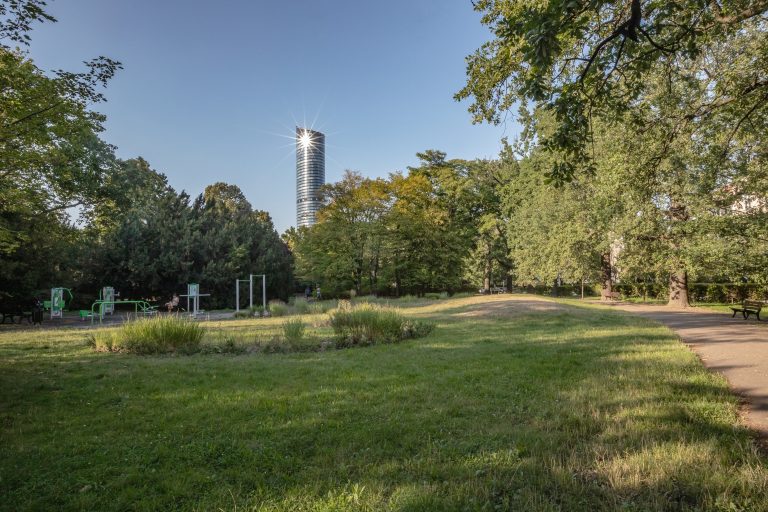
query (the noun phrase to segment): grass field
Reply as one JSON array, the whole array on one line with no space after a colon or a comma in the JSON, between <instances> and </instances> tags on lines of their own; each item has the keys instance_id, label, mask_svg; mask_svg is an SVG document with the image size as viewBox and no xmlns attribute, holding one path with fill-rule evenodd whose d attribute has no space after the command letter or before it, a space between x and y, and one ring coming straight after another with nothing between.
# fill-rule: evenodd
<instances>
[{"instance_id":1,"label":"grass field","mask_svg":"<svg viewBox=\"0 0 768 512\"><path fill-rule=\"evenodd\" d=\"M499 296L437 301L404 309L404 315L437 323L428 337L390 345L294 353L199 354L188 356L140 356L92 351L82 330L0 331L0 510L257 510L261 511L416 510L768 510L768 464L737 417L737 402L722 379L706 371L696 357L663 327L619 312L519 297ZM280 330L283 318L210 323L208 333L225 338L263 339ZM323 335L323 317L304 316L309 329Z\"/></svg>"}]
</instances>

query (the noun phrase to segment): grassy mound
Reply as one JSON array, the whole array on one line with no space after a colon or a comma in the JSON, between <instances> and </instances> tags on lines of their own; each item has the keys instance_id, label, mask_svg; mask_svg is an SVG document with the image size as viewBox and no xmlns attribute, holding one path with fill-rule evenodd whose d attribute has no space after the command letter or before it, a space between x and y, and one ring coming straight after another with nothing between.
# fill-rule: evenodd
<instances>
[{"instance_id":1,"label":"grassy mound","mask_svg":"<svg viewBox=\"0 0 768 512\"><path fill-rule=\"evenodd\" d=\"M128 322L113 330L98 331L89 335L89 343L98 351L122 352L141 354L159 354L175 352L190 353L198 351L206 329L195 321L176 316L163 316L159 317L140 319Z\"/></svg>"}]
</instances>

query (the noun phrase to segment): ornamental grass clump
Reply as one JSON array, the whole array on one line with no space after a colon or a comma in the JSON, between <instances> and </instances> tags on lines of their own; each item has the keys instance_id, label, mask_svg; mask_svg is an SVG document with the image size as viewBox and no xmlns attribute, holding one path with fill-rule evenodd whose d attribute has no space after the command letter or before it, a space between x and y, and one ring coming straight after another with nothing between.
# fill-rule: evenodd
<instances>
[{"instance_id":1,"label":"ornamental grass clump","mask_svg":"<svg viewBox=\"0 0 768 512\"><path fill-rule=\"evenodd\" d=\"M269 302L269 311L271 316L275 317L279 317L286 316L292 313L290 306L284 302L280 300L273 300Z\"/></svg>"},{"instance_id":2,"label":"ornamental grass clump","mask_svg":"<svg viewBox=\"0 0 768 512\"><path fill-rule=\"evenodd\" d=\"M336 336L338 347L362 345L370 345L380 343L391 343L428 334L432 329L432 325L422 322L407 320L396 310L368 304L362 304L350 307L346 304L330 314L330 324Z\"/></svg>"},{"instance_id":3,"label":"ornamental grass clump","mask_svg":"<svg viewBox=\"0 0 768 512\"><path fill-rule=\"evenodd\" d=\"M112 330L97 331L89 335L89 343L97 350L101 351L133 353L138 354L193 353L199 351L201 342L205 333L205 328L195 321L177 316L160 316L129 321L117 328Z\"/></svg>"},{"instance_id":4,"label":"ornamental grass clump","mask_svg":"<svg viewBox=\"0 0 768 512\"><path fill-rule=\"evenodd\" d=\"M305 332L305 326L302 320L297 318L286 320L282 325L283 334L286 341L290 343L298 343L304 338Z\"/></svg>"}]
</instances>

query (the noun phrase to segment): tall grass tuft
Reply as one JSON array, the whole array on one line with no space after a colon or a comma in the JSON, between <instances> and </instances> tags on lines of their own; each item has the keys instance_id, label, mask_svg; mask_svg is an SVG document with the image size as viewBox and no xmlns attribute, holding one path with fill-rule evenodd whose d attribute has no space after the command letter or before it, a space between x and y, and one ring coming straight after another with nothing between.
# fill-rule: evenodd
<instances>
[{"instance_id":1,"label":"tall grass tuft","mask_svg":"<svg viewBox=\"0 0 768 512\"><path fill-rule=\"evenodd\" d=\"M177 316L162 316L151 318L144 318L130 321L113 330L97 331L89 335L89 343L98 351L124 352L139 354L156 354L177 352L186 353L193 353L199 351L201 342L206 329L195 321Z\"/></svg>"},{"instance_id":2,"label":"tall grass tuft","mask_svg":"<svg viewBox=\"0 0 768 512\"><path fill-rule=\"evenodd\" d=\"M279 317L286 316L292 313L292 308L284 302L280 300L271 300L269 303L269 311L272 317Z\"/></svg>"},{"instance_id":3,"label":"tall grass tuft","mask_svg":"<svg viewBox=\"0 0 768 512\"><path fill-rule=\"evenodd\" d=\"M334 308L333 307L333 301L319 301L309 304L308 314L323 314Z\"/></svg>"},{"instance_id":4,"label":"tall grass tuft","mask_svg":"<svg viewBox=\"0 0 768 512\"><path fill-rule=\"evenodd\" d=\"M305 326L302 320L297 318L285 320L282 325L283 334L286 341L290 343L298 343L304 338L305 330Z\"/></svg>"},{"instance_id":5,"label":"tall grass tuft","mask_svg":"<svg viewBox=\"0 0 768 512\"><path fill-rule=\"evenodd\" d=\"M338 347L361 345L369 345L379 343L391 343L410 338L426 335L432 330L432 325L424 322L416 322L406 319L396 310L363 303L353 307L346 304L330 314L330 324L336 336Z\"/></svg>"},{"instance_id":6,"label":"tall grass tuft","mask_svg":"<svg viewBox=\"0 0 768 512\"><path fill-rule=\"evenodd\" d=\"M293 305L295 310L297 314L308 314L310 307L309 303L306 298L295 298Z\"/></svg>"}]
</instances>

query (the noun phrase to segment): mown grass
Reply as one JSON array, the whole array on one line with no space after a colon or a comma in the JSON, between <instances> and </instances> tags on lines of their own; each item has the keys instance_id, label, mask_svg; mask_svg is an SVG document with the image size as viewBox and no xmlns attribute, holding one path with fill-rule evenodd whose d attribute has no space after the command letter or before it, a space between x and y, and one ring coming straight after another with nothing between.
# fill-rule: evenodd
<instances>
[{"instance_id":1,"label":"mown grass","mask_svg":"<svg viewBox=\"0 0 768 512\"><path fill-rule=\"evenodd\" d=\"M0 332L0 509L7 510L553 510L768 510L768 467L737 417L737 403L723 379L707 372L695 356L662 326L618 312L499 296L444 301L407 310L411 318L435 321L439 327L425 339L359 349L285 354L208 355L143 357L93 352L83 341L83 331ZM206 326L223 336L252 334L256 328L280 331L284 318L230 321Z\"/></svg>"}]
</instances>

